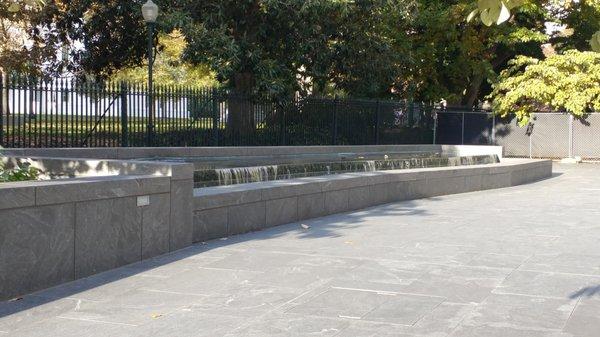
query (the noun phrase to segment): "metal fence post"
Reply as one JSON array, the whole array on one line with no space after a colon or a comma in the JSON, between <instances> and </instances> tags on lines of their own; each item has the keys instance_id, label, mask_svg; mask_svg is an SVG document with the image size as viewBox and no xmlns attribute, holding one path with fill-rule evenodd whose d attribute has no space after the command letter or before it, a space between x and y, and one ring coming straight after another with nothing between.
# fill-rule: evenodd
<instances>
[{"instance_id":1,"label":"metal fence post","mask_svg":"<svg viewBox=\"0 0 600 337\"><path fill-rule=\"evenodd\" d=\"M496 145L496 122L495 113L492 112L492 122L491 139L492 145Z\"/></svg>"},{"instance_id":2,"label":"metal fence post","mask_svg":"<svg viewBox=\"0 0 600 337\"><path fill-rule=\"evenodd\" d=\"M529 138L529 158L532 158L532 148L533 142L532 138L535 124L531 122L531 118L526 129L526 134ZM535 117L531 117L534 118L535 120Z\"/></svg>"},{"instance_id":3,"label":"metal fence post","mask_svg":"<svg viewBox=\"0 0 600 337\"><path fill-rule=\"evenodd\" d=\"M218 146L219 142L219 120L220 115L218 98L217 93L217 89L213 88L211 92L212 114L212 140L213 146Z\"/></svg>"},{"instance_id":4,"label":"metal fence post","mask_svg":"<svg viewBox=\"0 0 600 337\"><path fill-rule=\"evenodd\" d=\"M332 145L337 145L337 125L338 103L338 99L337 94L334 99L333 119L332 128L333 128L332 133Z\"/></svg>"},{"instance_id":5,"label":"metal fence post","mask_svg":"<svg viewBox=\"0 0 600 337\"><path fill-rule=\"evenodd\" d=\"M412 127L414 123L414 101L413 103L412 101L408 103L408 127Z\"/></svg>"},{"instance_id":6,"label":"metal fence post","mask_svg":"<svg viewBox=\"0 0 600 337\"><path fill-rule=\"evenodd\" d=\"M465 123L465 113L463 110L462 114L462 118L461 135L461 144L464 145L464 141Z\"/></svg>"},{"instance_id":7,"label":"metal fence post","mask_svg":"<svg viewBox=\"0 0 600 337\"><path fill-rule=\"evenodd\" d=\"M434 121L433 130L433 144L436 145L437 139L437 135L438 119L438 115L437 111L433 111L433 117Z\"/></svg>"},{"instance_id":8,"label":"metal fence post","mask_svg":"<svg viewBox=\"0 0 600 337\"><path fill-rule=\"evenodd\" d=\"M573 115L569 113L569 147L568 151L569 155L569 158L574 158L573 147L573 125L574 119Z\"/></svg>"},{"instance_id":9,"label":"metal fence post","mask_svg":"<svg viewBox=\"0 0 600 337\"><path fill-rule=\"evenodd\" d=\"M375 144L378 145L379 145L380 139L380 102L378 99L376 103L375 122Z\"/></svg>"},{"instance_id":10,"label":"metal fence post","mask_svg":"<svg viewBox=\"0 0 600 337\"><path fill-rule=\"evenodd\" d=\"M120 109L121 121L121 147L128 147L129 145L128 143L129 137L128 120L127 101L128 90L126 82L122 81L121 84L120 96L121 105Z\"/></svg>"},{"instance_id":11,"label":"metal fence post","mask_svg":"<svg viewBox=\"0 0 600 337\"><path fill-rule=\"evenodd\" d=\"M282 103L281 119L280 122L280 134L281 132L280 144L281 146L285 146L286 144L286 112L287 110ZM296 98L292 98L293 101Z\"/></svg>"}]
</instances>

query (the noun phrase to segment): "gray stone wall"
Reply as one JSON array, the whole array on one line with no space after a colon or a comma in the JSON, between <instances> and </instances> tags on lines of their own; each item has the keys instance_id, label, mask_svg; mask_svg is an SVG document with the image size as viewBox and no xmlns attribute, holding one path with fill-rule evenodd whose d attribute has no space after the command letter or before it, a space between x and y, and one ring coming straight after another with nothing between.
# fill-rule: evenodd
<instances>
[{"instance_id":1,"label":"gray stone wall","mask_svg":"<svg viewBox=\"0 0 600 337\"><path fill-rule=\"evenodd\" d=\"M132 176L104 177L34 182L6 183L0 184L0 300L4 300L156 256L190 245L192 241L192 217L191 206L193 185L190 175L177 177L169 176ZM149 205L138 204L138 197L148 197Z\"/></svg>"},{"instance_id":2,"label":"gray stone wall","mask_svg":"<svg viewBox=\"0 0 600 337\"><path fill-rule=\"evenodd\" d=\"M539 160L505 159L501 164L489 165L372 172L346 174L323 177L317 177L198 189L194 190L194 200L193 241L198 242L258 230L269 227L342 212L361 209L372 206L391 202L423 198L519 185L550 177L552 173L552 161Z\"/></svg>"},{"instance_id":3,"label":"gray stone wall","mask_svg":"<svg viewBox=\"0 0 600 337\"><path fill-rule=\"evenodd\" d=\"M397 201L517 185L549 177L552 169L551 161L507 160L497 165L441 168L347 174L324 177L317 177L200 189L193 190L193 164L183 164L117 160L100 158L206 155L278 155L300 153L321 153L373 151L439 151L460 155L465 151L498 151L497 146L484 149L433 145L411 146L367 146L268 148L112 149L50 149L6 150L17 156L34 156L38 150L41 157L33 160L35 164L49 172L59 172L84 178L0 184L0 300L8 299L189 246L193 243L321 216ZM138 206L138 197L148 196L149 205ZM20 160L6 156L3 160ZM96 159L74 159L88 156ZM65 158L50 158L54 155Z\"/></svg>"}]
</instances>

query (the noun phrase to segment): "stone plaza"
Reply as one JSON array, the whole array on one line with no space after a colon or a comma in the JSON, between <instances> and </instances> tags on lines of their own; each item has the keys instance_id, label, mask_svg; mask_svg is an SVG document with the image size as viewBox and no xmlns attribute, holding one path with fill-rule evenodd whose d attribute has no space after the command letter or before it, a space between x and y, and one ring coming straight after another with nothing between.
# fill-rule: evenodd
<instances>
[{"instance_id":1,"label":"stone plaza","mask_svg":"<svg viewBox=\"0 0 600 337\"><path fill-rule=\"evenodd\" d=\"M0 304L0 335L13 336L402 336L598 336L600 329L600 233L597 203L600 199L599 167L588 163L577 166L555 165L553 178L522 186L399 202L280 226L261 231L197 244L175 252L61 285Z\"/></svg>"}]
</instances>

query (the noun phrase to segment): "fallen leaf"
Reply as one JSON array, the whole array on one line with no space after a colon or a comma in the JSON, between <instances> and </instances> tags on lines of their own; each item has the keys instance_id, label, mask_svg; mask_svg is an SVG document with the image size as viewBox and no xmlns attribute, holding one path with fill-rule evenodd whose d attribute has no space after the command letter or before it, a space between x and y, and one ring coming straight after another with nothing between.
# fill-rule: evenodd
<instances>
[{"instance_id":1,"label":"fallen leaf","mask_svg":"<svg viewBox=\"0 0 600 337\"><path fill-rule=\"evenodd\" d=\"M162 314L153 314L150 316L154 319L155 319L159 318L163 316Z\"/></svg>"}]
</instances>

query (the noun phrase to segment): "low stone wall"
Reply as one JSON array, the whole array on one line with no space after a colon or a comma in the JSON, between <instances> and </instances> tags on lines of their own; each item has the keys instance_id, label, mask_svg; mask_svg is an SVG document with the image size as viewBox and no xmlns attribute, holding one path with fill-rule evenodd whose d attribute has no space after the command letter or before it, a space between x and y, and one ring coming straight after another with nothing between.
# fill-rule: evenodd
<instances>
[{"instance_id":1,"label":"low stone wall","mask_svg":"<svg viewBox=\"0 0 600 337\"><path fill-rule=\"evenodd\" d=\"M502 164L403 170L345 174L323 177L316 177L248 184L195 189L194 196L193 241L198 242L258 230L274 226L347 211L355 210L386 203L519 185L550 177L552 173L552 161L539 160L505 159Z\"/></svg>"},{"instance_id":2,"label":"low stone wall","mask_svg":"<svg viewBox=\"0 0 600 337\"><path fill-rule=\"evenodd\" d=\"M132 158L170 156L280 156L308 153L403 151L407 153L435 152L453 155L501 154L501 147L487 147L426 145L398 146L290 147L262 148L113 149L42 149L2 150L2 161L9 166L24 160L45 171L48 176L73 177L68 179L0 184L0 300L8 299L189 246L194 242L257 230L276 225L357 209L388 202L517 185L551 176L551 163L547 161L511 160L494 165L358 173L199 189L193 190L193 164L111 159L122 157Z\"/></svg>"},{"instance_id":3,"label":"low stone wall","mask_svg":"<svg viewBox=\"0 0 600 337\"><path fill-rule=\"evenodd\" d=\"M192 242L192 167L188 164L175 164L171 165L129 162L99 162L102 167L116 167L128 173L117 176L92 176L93 169L86 170L87 178L64 179L47 181L4 183L0 185L0 300L4 300L173 251L189 246ZM50 162L58 167L68 167L73 160L45 159L40 157L33 165ZM18 158L5 158L6 161L18 162ZM98 169L97 174L102 175L105 171Z\"/></svg>"}]
</instances>

